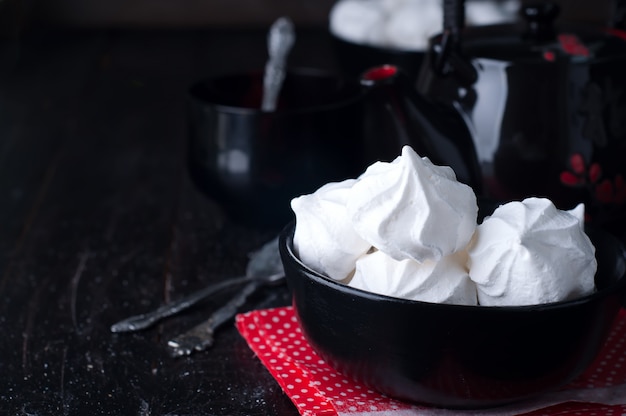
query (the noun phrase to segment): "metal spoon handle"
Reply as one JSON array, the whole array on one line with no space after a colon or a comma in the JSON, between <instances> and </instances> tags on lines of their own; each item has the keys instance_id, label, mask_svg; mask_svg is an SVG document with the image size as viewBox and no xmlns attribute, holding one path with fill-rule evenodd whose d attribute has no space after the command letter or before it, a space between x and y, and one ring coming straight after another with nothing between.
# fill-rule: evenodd
<instances>
[{"instance_id":1,"label":"metal spoon handle","mask_svg":"<svg viewBox=\"0 0 626 416\"><path fill-rule=\"evenodd\" d=\"M124 332L133 332L147 328L164 318L171 316L194 305L212 294L229 287L247 282L254 279L254 276L243 276L222 281L206 287L180 299L162 306L155 310L150 312L133 316L113 324L110 329L113 333Z\"/></svg>"},{"instance_id":2,"label":"metal spoon handle","mask_svg":"<svg viewBox=\"0 0 626 416\"><path fill-rule=\"evenodd\" d=\"M277 103L278 97L285 75L285 64L286 58L295 41L294 29L291 20L285 17L281 17L274 22L268 35L268 48L269 58L265 68L264 81L263 98L261 107L263 111L274 111Z\"/></svg>"},{"instance_id":3,"label":"metal spoon handle","mask_svg":"<svg viewBox=\"0 0 626 416\"><path fill-rule=\"evenodd\" d=\"M256 279L251 281L246 285L224 305L218 309L205 321L173 339L168 342L169 351L171 356L178 357L185 355L189 355L195 351L202 351L212 346L214 339L214 334L215 330L233 317L241 306L245 303L248 297L260 287L268 283L275 283L283 279L283 273L271 275L263 279Z\"/></svg>"}]
</instances>

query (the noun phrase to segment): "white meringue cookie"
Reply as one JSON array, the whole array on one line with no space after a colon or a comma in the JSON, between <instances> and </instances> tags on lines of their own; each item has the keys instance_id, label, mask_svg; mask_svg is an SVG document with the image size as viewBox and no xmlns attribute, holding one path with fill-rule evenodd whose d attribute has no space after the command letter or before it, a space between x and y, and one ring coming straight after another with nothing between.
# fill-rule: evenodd
<instances>
[{"instance_id":1,"label":"white meringue cookie","mask_svg":"<svg viewBox=\"0 0 626 416\"><path fill-rule=\"evenodd\" d=\"M378 162L369 167L352 187L347 200L347 215L357 233L372 245L397 260L412 259L418 262L429 260L438 260L454 252L464 249L469 242L476 227L478 209L475 195L471 187L457 181L452 168L444 166L436 166L427 158L420 158L411 147L405 146L402 150L402 154L391 163Z\"/></svg>"},{"instance_id":2,"label":"white meringue cookie","mask_svg":"<svg viewBox=\"0 0 626 416\"><path fill-rule=\"evenodd\" d=\"M486 25L499 24L507 22L513 22L517 18L520 7L520 0L501 0L497 1L489 0L474 0L466 3L465 12L466 21L468 25L477 25L475 26Z\"/></svg>"},{"instance_id":3,"label":"white meringue cookie","mask_svg":"<svg viewBox=\"0 0 626 416\"><path fill-rule=\"evenodd\" d=\"M393 259L381 251L376 251L361 257L357 260L355 273L348 285L371 292L394 297L436 303L471 305L477 305L477 297L475 284L470 280L466 266L467 254L464 250L443 258L437 262L428 260L422 263L407 259L399 261Z\"/></svg>"},{"instance_id":4,"label":"white meringue cookie","mask_svg":"<svg viewBox=\"0 0 626 416\"><path fill-rule=\"evenodd\" d=\"M341 0L335 4L331 10L329 18L329 24L331 32L342 39L358 43L365 43L376 42L376 39L372 37L372 32L379 33L383 24L384 13L380 5L377 0Z\"/></svg>"},{"instance_id":5,"label":"white meringue cookie","mask_svg":"<svg viewBox=\"0 0 626 416\"><path fill-rule=\"evenodd\" d=\"M423 51L427 50L430 38L442 30L443 14L443 8L438 0L434 0L426 1L422 0L420 6L417 6L411 2L406 3L396 7L392 14L390 13L384 25L384 43L399 49L406 50Z\"/></svg>"},{"instance_id":6,"label":"white meringue cookie","mask_svg":"<svg viewBox=\"0 0 626 416\"><path fill-rule=\"evenodd\" d=\"M443 0L339 0L333 6L329 15L330 29L332 33L346 40L357 43L373 45L379 47L403 50L424 51L427 47L430 37L442 31L443 23ZM474 0L465 4L467 26L511 22L516 19L520 0L503 0L496 2L489 0Z\"/></svg>"},{"instance_id":7,"label":"white meringue cookie","mask_svg":"<svg viewBox=\"0 0 626 416\"><path fill-rule=\"evenodd\" d=\"M296 225L294 235L294 248L301 261L308 266L317 271L337 280L342 280L351 275L355 267L356 259L365 253L370 249L371 244L364 240L355 232L346 215L345 201L349 190L356 180L351 179L341 182L328 183L313 193L295 198L291 201L291 206L296 218Z\"/></svg>"},{"instance_id":8,"label":"white meringue cookie","mask_svg":"<svg viewBox=\"0 0 626 416\"><path fill-rule=\"evenodd\" d=\"M585 207L583 203L579 203L577 206L567 212L576 217L579 221L580 225L584 228Z\"/></svg>"},{"instance_id":9,"label":"white meringue cookie","mask_svg":"<svg viewBox=\"0 0 626 416\"><path fill-rule=\"evenodd\" d=\"M470 277L477 285L479 303L486 306L523 305L541 304L571 299L592 293L595 287L594 278L597 267L594 247L582 227L580 206L570 212L558 210L550 200L541 198L529 198L519 202L511 202L499 207L478 226L474 237L468 248Z\"/></svg>"}]
</instances>

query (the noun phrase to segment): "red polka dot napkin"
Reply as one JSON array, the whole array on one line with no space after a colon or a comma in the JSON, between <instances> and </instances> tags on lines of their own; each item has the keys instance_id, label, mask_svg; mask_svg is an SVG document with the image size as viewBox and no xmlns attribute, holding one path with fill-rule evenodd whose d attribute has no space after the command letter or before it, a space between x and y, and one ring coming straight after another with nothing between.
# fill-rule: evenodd
<instances>
[{"instance_id":1,"label":"red polka dot napkin","mask_svg":"<svg viewBox=\"0 0 626 416\"><path fill-rule=\"evenodd\" d=\"M236 326L249 345L293 402L302 416L424 416L431 416L460 414L493 416L516 415L538 416L549 415L626 415L626 311L621 311L604 348L596 361L586 373L562 390L545 395L532 401L495 409L463 412L438 409L415 405L395 400L370 389L346 377L332 368L316 354L304 338L291 307L251 311L236 317Z\"/></svg>"}]
</instances>

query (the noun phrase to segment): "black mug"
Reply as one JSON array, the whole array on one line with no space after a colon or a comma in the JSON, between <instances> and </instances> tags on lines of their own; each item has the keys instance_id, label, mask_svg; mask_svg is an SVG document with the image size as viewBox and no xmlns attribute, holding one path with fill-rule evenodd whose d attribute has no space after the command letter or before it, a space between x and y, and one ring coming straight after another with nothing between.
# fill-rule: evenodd
<instances>
[{"instance_id":1,"label":"black mug","mask_svg":"<svg viewBox=\"0 0 626 416\"><path fill-rule=\"evenodd\" d=\"M361 88L357 82L348 82L318 70L299 69L287 72L275 112L261 111L263 74L259 72L231 75L203 80L190 88L189 112L190 120L189 163L192 177L201 189L216 199L230 216L242 222L256 225L279 226L289 221L291 215L290 200L296 196L313 191L326 182L342 180L359 174L364 166L361 142L363 134L360 121L361 111Z\"/></svg>"},{"instance_id":2,"label":"black mug","mask_svg":"<svg viewBox=\"0 0 626 416\"><path fill-rule=\"evenodd\" d=\"M422 156L428 156L435 163L453 167L461 181L480 188L481 180L471 136L459 114L454 109L432 104L417 93L408 77L395 66L381 66L366 71L360 79L345 79L320 70L298 69L288 71L280 93L276 111L261 111L263 76L262 71L206 79L192 86L189 95L189 164L192 177L201 189L222 205L226 213L237 221L256 226L280 228L293 218L290 205L291 198L313 191L325 183L357 177L375 160L391 160L400 154L403 145L410 145Z\"/></svg>"}]
</instances>

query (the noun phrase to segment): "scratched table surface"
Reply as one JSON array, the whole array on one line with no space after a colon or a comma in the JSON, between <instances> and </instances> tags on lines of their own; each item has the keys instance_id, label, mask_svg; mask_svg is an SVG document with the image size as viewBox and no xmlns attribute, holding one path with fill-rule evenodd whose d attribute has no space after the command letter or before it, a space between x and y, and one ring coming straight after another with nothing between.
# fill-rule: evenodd
<instances>
[{"instance_id":1,"label":"scratched table surface","mask_svg":"<svg viewBox=\"0 0 626 416\"><path fill-rule=\"evenodd\" d=\"M0 41L0 415L298 415L297 411L230 322L218 334L215 344L209 351L174 359L167 354L166 341L207 317L231 292L213 297L181 315L139 333L111 334L109 326L122 318L152 309L224 278L243 274L248 253L274 235L275 230L252 228L227 219L218 204L196 189L189 177L186 164L185 91L192 82L208 75L262 68L267 57L265 31L169 30L111 30L89 31L48 29L28 32L18 39ZM289 65L335 69L328 37L322 29L301 29ZM248 300L241 311L290 304L287 287L263 289Z\"/></svg>"}]
</instances>

